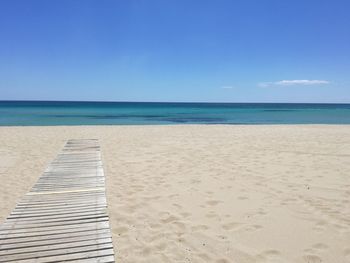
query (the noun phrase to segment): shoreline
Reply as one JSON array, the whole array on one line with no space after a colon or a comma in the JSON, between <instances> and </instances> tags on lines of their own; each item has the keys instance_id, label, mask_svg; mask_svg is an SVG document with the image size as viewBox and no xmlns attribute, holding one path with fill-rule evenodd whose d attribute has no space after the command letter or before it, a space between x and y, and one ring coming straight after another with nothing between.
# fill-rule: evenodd
<instances>
[{"instance_id":1,"label":"shoreline","mask_svg":"<svg viewBox=\"0 0 350 263\"><path fill-rule=\"evenodd\" d=\"M0 125L0 129L3 128L25 128L29 127L32 128L36 128L44 127L42 128L57 127L148 127L146 126L153 127L160 127L164 126L167 127L172 126L176 127L199 126L225 126L229 127L234 126L241 126L245 127L258 126L256 127L263 126L271 127L278 126L288 126L286 127L293 126L349 126L350 128L350 124L338 123L311 123L297 124L299 123L294 124L290 123L291 124L279 124L275 123L267 124L259 124L255 123L249 124L250 123L240 124L233 124L235 123L229 124L220 123L216 124L206 123L191 124L193 123L185 124L182 123L178 124L170 123L172 124L97 124L99 125L93 124L86 124L80 125L82 124L70 125L12 125Z\"/></svg>"}]
</instances>

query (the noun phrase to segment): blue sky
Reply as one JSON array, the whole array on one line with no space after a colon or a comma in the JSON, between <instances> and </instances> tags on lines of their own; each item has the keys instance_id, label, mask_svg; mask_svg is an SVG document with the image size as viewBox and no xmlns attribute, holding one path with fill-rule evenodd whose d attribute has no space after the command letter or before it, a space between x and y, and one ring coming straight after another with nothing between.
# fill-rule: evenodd
<instances>
[{"instance_id":1,"label":"blue sky","mask_svg":"<svg viewBox=\"0 0 350 263\"><path fill-rule=\"evenodd\" d=\"M328 0L246 0L242 1L210 0L97 0L93 1L87 0L0 0L0 100L69 100L120 101L182 101L239 102L350 102L350 1Z\"/></svg>"}]
</instances>

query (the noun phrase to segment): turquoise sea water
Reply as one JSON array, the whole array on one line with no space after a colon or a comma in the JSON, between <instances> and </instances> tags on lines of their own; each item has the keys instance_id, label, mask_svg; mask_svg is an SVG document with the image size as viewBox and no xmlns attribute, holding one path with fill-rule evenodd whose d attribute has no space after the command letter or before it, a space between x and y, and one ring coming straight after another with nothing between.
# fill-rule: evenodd
<instances>
[{"instance_id":1,"label":"turquoise sea water","mask_svg":"<svg viewBox=\"0 0 350 263\"><path fill-rule=\"evenodd\" d=\"M30 101L0 101L0 126L25 126L32 125L36 126L47 125L136 125L159 124L350 124L350 104L304 104L256 103L162 103L108 102L60 102Z\"/></svg>"}]
</instances>

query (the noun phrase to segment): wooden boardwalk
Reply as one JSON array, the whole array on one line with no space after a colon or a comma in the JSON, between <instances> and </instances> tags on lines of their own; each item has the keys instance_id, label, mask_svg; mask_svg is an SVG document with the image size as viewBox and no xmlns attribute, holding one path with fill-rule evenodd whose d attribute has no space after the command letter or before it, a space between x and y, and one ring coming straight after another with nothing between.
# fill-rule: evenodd
<instances>
[{"instance_id":1,"label":"wooden boardwalk","mask_svg":"<svg viewBox=\"0 0 350 263\"><path fill-rule=\"evenodd\" d=\"M20 201L6 220L0 227L0 262L18 262L22 263L35 262L99 262L103 263L115 262L111 235L109 225L105 192L105 183L98 140L69 140L62 151L46 170L33 187Z\"/></svg>"}]
</instances>

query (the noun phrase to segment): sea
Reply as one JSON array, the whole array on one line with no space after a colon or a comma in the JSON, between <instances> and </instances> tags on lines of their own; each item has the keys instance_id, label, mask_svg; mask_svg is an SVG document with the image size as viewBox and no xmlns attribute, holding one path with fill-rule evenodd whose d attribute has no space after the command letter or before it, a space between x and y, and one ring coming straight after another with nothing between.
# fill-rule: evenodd
<instances>
[{"instance_id":1,"label":"sea","mask_svg":"<svg viewBox=\"0 0 350 263\"><path fill-rule=\"evenodd\" d=\"M181 124L229 124L233 125L244 124L267 124L271 125L278 124L350 124L350 104L322 104L276 103L177 103L155 102L89 102L55 101L0 101L0 126L45 126L68 125L158 125Z\"/></svg>"}]
</instances>

